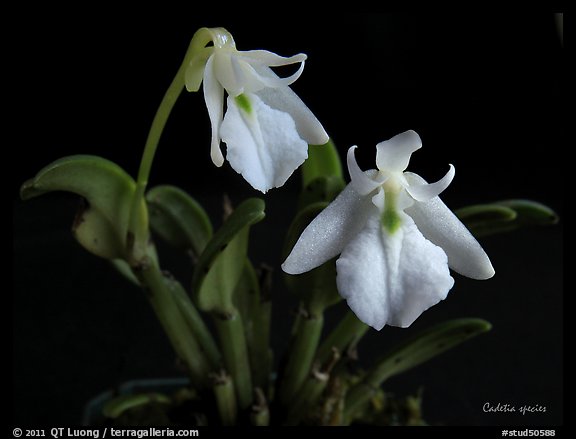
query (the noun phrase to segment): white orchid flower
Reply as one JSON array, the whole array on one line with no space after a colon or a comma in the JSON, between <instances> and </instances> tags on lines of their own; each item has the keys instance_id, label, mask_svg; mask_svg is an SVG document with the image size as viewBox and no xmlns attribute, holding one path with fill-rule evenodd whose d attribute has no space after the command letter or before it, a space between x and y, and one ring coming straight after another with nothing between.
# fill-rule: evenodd
<instances>
[{"instance_id":1,"label":"white orchid flower","mask_svg":"<svg viewBox=\"0 0 576 439\"><path fill-rule=\"evenodd\" d=\"M317 267L340 254L336 262L338 291L359 319L378 330L387 325L408 327L427 309L445 298L454 283L448 268L473 279L488 279L494 275L494 270L488 257L478 242L438 196L452 181L455 171L452 165L446 175L436 183L429 184L418 175L405 171L412 153L423 146L417 132L407 131L377 145L376 163L379 170L360 171L354 155L355 145L348 150L347 161L351 182L334 201L315 218L303 232L282 267L288 274L300 274Z\"/></svg>"},{"instance_id":2,"label":"white orchid flower","mask_svg":"<svg viewBox=\"0 0 576 439\"><path fill-rule=\"evenodd\" d=\"M216 166L222 166L224 158L220 148L220 140L227 144L226 158L234 169L239 173L256 189L265 192L269 189L282 186L294 171L304 162L308 155L308 144L324 145L330 139L321 124L310 110L289 87L302 73L307 55L301 54L286 58L265 50L237 51L233 36L223 28L201 29L209 35L214 46L203 47L192 59L185 73L185 83L188 91L197 91L202 81L204 96L212 127L211 158ZM300 62L300 68L293 74L285 78L278 77L270 67L284 66ZM228 95L226 105L227 109L224 116L224 90Z\"/></svg>"}]
</instances>

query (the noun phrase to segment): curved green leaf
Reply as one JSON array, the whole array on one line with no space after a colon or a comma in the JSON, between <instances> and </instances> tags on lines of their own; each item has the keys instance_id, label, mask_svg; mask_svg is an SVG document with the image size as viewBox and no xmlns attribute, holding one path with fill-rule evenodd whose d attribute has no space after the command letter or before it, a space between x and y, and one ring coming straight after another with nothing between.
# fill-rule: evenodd
<instances>
[{"instance_id":1,"label":"curved green leaf","mask_svg":"<svg viewBox=\"0 0 576 439\"><path fill-rule=\"evenodd\" d=\"M365 376L362 381L350 389L346 401L346 415L350 415L371 397L370 389L377 389L384 381L392 376L402 373L425 362L473 337L491 330L491 324L483 319L473 318L464 318L444 322L426 330L403 343L382 357L377 363Z\"/></svg>"},{"instance_id":2,"label":"curved green leaf","mask_svg":"<svg viewBox=\"0 0 576 439\"><path fill-rule=\"evenodd\" d=\"M125 256L128 219L131 199L135 190L135 182L124 170L114 163L101 157L85 155L75 155L60 159L43 168L35 177L24 183L21 189L21 197L25 200L53 191L68 191L81 196L87 200L88 206L80 210L74 222L73 231L78 241L89 251L101 257L109 259L121 258ZM147 208L142 204L142 209Z\"/></svg>"},{"instance_id":3,"label":"curved green leaf","mask_svg":"<svg viewBox=\"0 0 576 439\"><path fill-rule=\"evenodd\" d=\"M145 393L147 394L125 395L120 395L107 402L104 406L102 410L105 417L115 419L119 417L128 410L141 406L153 403L171 404L171 400L166 395L158 393Z\"/></svg>"},{"instance_id":4,"label":"curved green leaf","mask_svg":"<svg viewBox=\"0 0 576 439\"><path fill-rule=\"evenodd\" d=\"M478 225L491 222L504 222L513 221L517 216L516 212L513 209L495 204L479 204L465 207L457 210L456 213L462 222L464 222L467 227L472 228Z\"/></svg>"},{"instance_id":5,"label":"curved green leaf","mask_svg":"<svg viewBox=\"0 0 576 439\"><path fill-rule=\"evenodd\" d=\"M212 236L213 230L209 217L201 205L188 194L175 186L163 185L152 188L147 194L146 198L150 208L150 224L153 230L171 245L177 248L191 249L195 255L199 256Z\"/></svg>"},{"instance_id":6,"label":"curved green leaf","mask_svg":"<svg viewBox=\"0 0 576 439\"><path fill-rule=\"evenodd\" d=\"M337 150L331 138L325 145L309 145L308 152L308 158L301 167L302 173L302 186L305 187L311 182L318 177L325 176L332 176L339 177L343 182L342 164Z\"/></svg>"},{"instance_id":7,"label":"curved green leaf","mask_svg":"<svg viewBox=\"0 0 576 439\"><path fill-rule=\"evenodd\" d=\"M523 199L513 199L496 202L496 205L512 209L517 213L517 222L523 225L547 225L556 224L559 219L557 214L549 207L541 203L535 201Z\"/></svg>"},{"instance_id":8,"label":"curved green leaf","mask_svg":"<svg viewBox=\"0 0 576 439\"><path fill-rule=\"evenodd\" d=\"M263 219L265 215L264 211L265 205L262 199L253 198L245 201L235 209L222 226L213 236L200 256L198 263L195 268L192 284L196 301L200 309L204 311L212 311L223 314L227 314L234 308L233 301L234 291L244 269L248 243L249 227Z\"/></svg>"},{"instance_id":9,"label":"curved green leaf","mask_svg":"<svg viewBox=\"0 0 576 439\"><path fill-rule=\"evenodd\" d=\"M488 204L471 205L457 210L454 212L470 230L475 236L480 237L500 233L513 231L526 226L541 226L554 224L558 222L558 217L554 211L548 207L535 201L518 199L500 201Z\"/></svg>"}]
</instances>

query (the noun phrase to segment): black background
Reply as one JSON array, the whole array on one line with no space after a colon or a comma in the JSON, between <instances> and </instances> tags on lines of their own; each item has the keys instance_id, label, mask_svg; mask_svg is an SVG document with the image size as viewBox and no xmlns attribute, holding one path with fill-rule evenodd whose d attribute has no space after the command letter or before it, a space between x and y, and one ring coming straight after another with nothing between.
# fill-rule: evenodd
<instances>
[{"instance_id":1,"label":"black background","mask_svg":"<svg viewBox=\"0 0 576 439\"><path fill-rule=\"evenodd\" d=\"M422 136L424 147L413 156L409 169L432 181L442 177L452 162L458 173L442 199L451 207L508 198L529 198L547 203L563 216L563 182L561 166L565 158L564 57L553 13L368 14L283 16L255 17L249 14L207 15L164 8L130 14L109 10L30 11L21 14L10 44L6 86L9 96L8 138L10 189L14 207L14 339L14 422L20 425L78 423L84 402L97 393L129 379L178 375L170 349L141 292L126 283L110 270L106 262L85 253L68 233L78 199L59 193L24 203L18 199L18 186L50 161L71 153L97 154L115 161L135 176L148 127L195 30L202 26L224 26L234 35L239 50L264 48L285 56L304 51L309 56L304 73L293 87L323 123L343 154L354 143L363 169L374 167L375 144L405 130L414 129ZM447 300L423 314L409 329L385 328L381 333L371 332L359 349L365 364L395 342L441 320L466 316L484 317L495 325L491 332L385 385L400 397L424 389L424 417L434 423L470 425L557 425L563 423L563 219L558 226L487 238L481 241L496 267L496 277L483 283L456 276L456 284ZM249 196L261 196L227 165L215 169L209 158L210 129L202 95L185 93L176 105L161 142L150 183L171 183L186 189L207 208L217 226L220 222L222 193L228 193L235 204ZM299 183L297 175L282 188L266 193L267 219L253 229L252 259L270 264L277 269L273 341L277 352L286 346L295 302L283 288L279 271L281 242L294 210ZM545 414L483 413L484 403L546 406ZM166 254L165 265L180 273L178 255ZM328 314L329 325L340 316L341 306Z\"/></svg>"}]
</instances>

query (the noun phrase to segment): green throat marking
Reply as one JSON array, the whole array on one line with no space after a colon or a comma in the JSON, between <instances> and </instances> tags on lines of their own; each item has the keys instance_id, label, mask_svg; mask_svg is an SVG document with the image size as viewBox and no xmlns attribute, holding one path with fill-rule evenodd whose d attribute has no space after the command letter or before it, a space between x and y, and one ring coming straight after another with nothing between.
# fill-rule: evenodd
<instances>
[{"instance_id":1,"label":"green throat marking","mask_svg":"<svg viewBox=\"0 0 576 439\"><path fill-rule=\"evenodd\" d=\"M396 206L396 202L397 194L391 192L385 193L385 203L384 210L381 217L381 224L390 234L394 234L400 227L402 223L402 220L397 210Z\"/></svg>"},{"instance_id":2,"label":"green throat marking","mask_svg":"<svg viewBox=\"0 0 576 439\"><path fill-rule=\"evenodd\" d=\"M244 94L239 94L235 99L236 102L239 107L245 112L249 114L252 112L252 106L250 101L248 97Z\"/></svg>"}]
</instances>

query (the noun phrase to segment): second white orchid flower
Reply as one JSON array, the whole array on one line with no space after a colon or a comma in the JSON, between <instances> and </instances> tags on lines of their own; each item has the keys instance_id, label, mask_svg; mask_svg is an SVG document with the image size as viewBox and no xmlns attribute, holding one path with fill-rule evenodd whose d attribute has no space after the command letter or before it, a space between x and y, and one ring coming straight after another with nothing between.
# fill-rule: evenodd
<instances>
[{"instance_id":1,"label":"second white orchid flower","mask_svg":"<svg viewBox=\"0 0 576 439\"><path fill-rule=\"evenodd\" d=\"M334 201L315 218L303 232L282 267L288 274L300 274L317 267L340 254L336 262L338 291L361 321L379 330L386 325L406 327L412 324L422 312L445 298L454 283L448 268L473 279L488 279L494 275L494 270L488 257L478 242L438 196L451 182L454 176L454 167L438 182L429 184L418 175L405 171L412 153L423 146L417 132L407 131L377 145L376 163L378 170L361 171L355 159L354 146L349 149L347 159L351 182Z\"/></svg>"},{"instance_id":2,"label":"second white orchid flower","mask_svg":"<svg viewBox=\"0 0 576 439\"><path fill-rule=\"evenodd\" d=\"M329 139L321 124L310 110L289 87L302 73L307 55L301 54L286 58L265 50L237 51L233 36L223 28L204 28L199 31L209 36L213 45L200 48L192 59L185 73L185 83L188 91L197 91L203 81L203 92L212 127L211 158L216 166L222 166L224 158L220 148L221 139L227 146L226 158L234 169L244 177L254 188L264 192L274 187L281 187L294 171L306 160L308 153L308 144L324 145ZM284 66L300 62L300 68L290 77L279 78L270 67ZM226 106L227 110L224 115L224 90L228 95Z\"/></svg>"}]
</instances>

